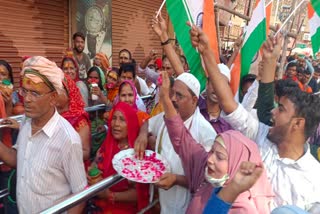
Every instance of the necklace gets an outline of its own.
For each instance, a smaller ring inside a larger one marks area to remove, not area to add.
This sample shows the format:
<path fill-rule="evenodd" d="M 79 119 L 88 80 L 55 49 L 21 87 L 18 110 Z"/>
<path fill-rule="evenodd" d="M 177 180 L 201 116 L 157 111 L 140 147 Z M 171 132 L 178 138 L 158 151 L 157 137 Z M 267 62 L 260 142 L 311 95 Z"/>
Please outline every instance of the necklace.
<path fill-rule="evenodd" d="M 127 143 L 123 145 L 122 144 L 118 144 L 118 148 L 121 150 L 124 150 L 129 148 L 129 145 Z"/>

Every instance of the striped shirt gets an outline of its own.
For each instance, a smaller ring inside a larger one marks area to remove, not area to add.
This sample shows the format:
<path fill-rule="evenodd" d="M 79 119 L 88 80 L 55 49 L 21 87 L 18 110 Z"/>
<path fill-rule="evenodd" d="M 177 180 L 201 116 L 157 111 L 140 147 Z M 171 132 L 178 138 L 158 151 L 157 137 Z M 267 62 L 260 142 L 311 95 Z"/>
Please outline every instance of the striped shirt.
<path fill-rule="evenodd" d="M 56 112 L 43 128 L 32 136 L 31 131 L 31 119 L 26 119 L 21 126 L 16 146 L 17 152 L 17 202 L 20 213 L 38 213 L 47 208 L 64 199 L 71 194 L 79 192 L 84 189 L 87 184 L 86 175 L 84 170 L 82 148 L 80 136 L 68 122 Z"/>

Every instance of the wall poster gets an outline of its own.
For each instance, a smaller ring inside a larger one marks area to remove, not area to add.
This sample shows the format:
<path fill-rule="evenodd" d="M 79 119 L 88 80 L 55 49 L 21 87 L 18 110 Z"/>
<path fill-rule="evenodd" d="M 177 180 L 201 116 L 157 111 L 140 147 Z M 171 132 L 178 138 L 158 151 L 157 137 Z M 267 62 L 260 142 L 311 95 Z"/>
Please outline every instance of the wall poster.
<path fill-rule="evenodd" d="M 88 54 L 92 60 L 97 53 L 101 52 L 105 54 L 110 57 L 112 53 L 112 39 L 111 4 L 111 0 L 77 0 L 76 15 L 76 21 L 77 31 L 81 31 L 86 36 L 85 47 L 84 52 Z"/>

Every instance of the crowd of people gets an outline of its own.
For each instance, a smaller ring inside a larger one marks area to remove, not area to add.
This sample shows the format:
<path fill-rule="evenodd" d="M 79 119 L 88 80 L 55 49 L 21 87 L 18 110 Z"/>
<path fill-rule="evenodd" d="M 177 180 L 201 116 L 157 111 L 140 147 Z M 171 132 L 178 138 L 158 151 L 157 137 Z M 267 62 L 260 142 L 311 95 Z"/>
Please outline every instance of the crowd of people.
<path fill-rule="evenodd" d="M 85 36 L 79 32 L 73 34 L 73 49 L 67 49 L 59 65 L 41 56 L 24 56 L 21 70 L 19 88 L 14 90 L 13 70 L 5 59 L 0 60 L 0 158 L 2 162 L 0 176 L 0 187 L 11 189 L 9 197 L 2 199 L 3 213 L 38 213 L 116 173 L 112 163 L 113 157 L 120 151 L 133 148 L 138 159 L 143 159 L 146 149 L 154 150 L 168 161 L 171 171 L 162 175 L 156 184 L 136 183 L 126 179 L 98 193 L 95 197 L 68 210 L 68 213 L 103 213 L 126 214 L 136 213 L 149 205 L 151 191 L 159 198 L 160 206 L 154 208 L 148 213 L 220 213 L 260 214 L 299 213 L 320 214 L 320 184 L 317 180 L 320 176 L 320 98 L 318 94 L 320 87 L 320 60 L 295 55 L 288 56 L 283 77 L 278 78 L 279 60 L 283 39 L 281 34 L 269 37 L 262 47 L 262 59 L 256 70 L 242 78 L 238 95 L 233 94 L 230 85 L 234 57 L 230 56 L 224 63 L 217 62 L 206 35 L 197 26 L 190 26 L 190 41 L 202 57 L 204 70 L 208 73 L 205 91 L 201 91 L 200 83 L 190 70 L 186 58 L 170 42 L 165 21 L 161 15 L 152 18 L 152 28 L 163 48 L 162 56 L 152 49 L 142 62 L 137 62 L 131 52 L 126 49 L 119 51 L 119 67 L 112 67 L 108 57 L 103 53 L 97 53 L 92 62 L 85 52 Z M 105 109 L 87 113 L 84 108 L 104 103 Z M 10 116 L 25 114 L 20 124 Z M 144 99 L 145 95 L 149 95 L 148 102 Z"/>

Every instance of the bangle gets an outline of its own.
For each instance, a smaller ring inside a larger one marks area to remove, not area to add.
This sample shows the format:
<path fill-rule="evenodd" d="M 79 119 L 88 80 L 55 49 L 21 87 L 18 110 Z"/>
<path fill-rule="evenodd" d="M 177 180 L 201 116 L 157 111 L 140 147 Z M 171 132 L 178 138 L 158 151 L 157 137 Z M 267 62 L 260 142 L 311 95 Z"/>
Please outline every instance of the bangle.
<path fill-rule="evenodd" d="M 170 44 L 170 39 L 166 40 L 165 42 L 161 42 L 161 46 L 166 46 L 164 45 Z"/>

